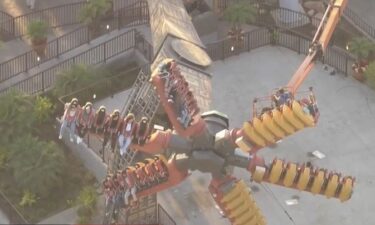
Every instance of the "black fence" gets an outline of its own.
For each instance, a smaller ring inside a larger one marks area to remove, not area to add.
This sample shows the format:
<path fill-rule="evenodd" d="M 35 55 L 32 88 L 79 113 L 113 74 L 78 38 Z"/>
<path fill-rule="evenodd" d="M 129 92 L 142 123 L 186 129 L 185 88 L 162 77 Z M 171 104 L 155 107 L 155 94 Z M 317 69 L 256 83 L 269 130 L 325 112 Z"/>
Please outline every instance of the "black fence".
<path fill-rule="evenodd" d="M 141 36 L 137 35 L 139 33 L 134 29 L 133 29 L 125 33 L 107 41 L 80 54 L 72 58 L 68 59 L 29 78 L 21 81 L 4 90 L 0 91 L 0 94 L 8 92 L 12 89 L 16 89 L 28 94 L 36 94 L 45 91 L 53 86 L 57 79 L 59 72 L 66 70 L 75 64 L 84 64 L 93 65 L 106 62 L 107 60 L 136 47 L 144 52 L 148 52 L 148 57 L 152 56 L 152 48 L 147 50 L 142 50 L 143 46 L 145 48 L 150 48 L 151 45 Z M 140 46 L 139 43 L 143 43 Z"/>
<path fill-rule="evenodd" d="M 289 33 L 269 30 L 270 29 L 262 28 L 244 34 L 243 40 L 236 42 L 230 39 L 226 39 L 218 42 L 207 45 L 207 52 L 213 60 L 223 60 L 234 55 L 249 51 L 256 48 L 270 44 L 277 45 L 287 48 L 301 54 L 307 54 L 310 46 L 310 40 L 306 38 L 293 33 Z M 348 75 L 351 70 L 351 65 L 355 62 L 355 58 L 350 55 L 344 50 L 334 47 L 328 47 L 321 62 L 333 67 L 339 72 Z"/>
<path fill-rule="evenodd" d="M 32 50 L 4 62 L 0 63 L 0 82 L 11 78 L 21 73 L 26 72 L 30 69 L 39 65 L 40 64 L 53 58 L 59 57 L 60 55 L 89 42 L 102 34 L 114 29 L 119 29 L 138 25 L 147 24 L 149 21 L 148 9 L 147 2 L 141 1 L 134 4 L 129 5 L 115 13 L 114 19 L 105 23 L 106 25 L 98 32 L 92 32 L 88 26 L 81 27 L 70 32 L 51 41 L 47 45 L 45 57 L 40 57 Z"/>
<path fill-rule="evenodd" d="M 258 11 L 258 16 L 256 22 L 261 23 L 266 22 L 260 18 L 258 18 L 268 14 L 273 11 L 274 16 L 278 16 L 285 21 L 294 21 L 283 26 L 302 26 L 305 20 L 309 19 L 312 24 L 315 25 L 319 24 L 320 20 L 314 17 L 309 17 L 304 13 L 298 12 L 284 8 L 279 7 L 275 5 L 261 3 L 263 2 L 259 0 L 246 0 L 251 4 L 253 4 Z M 351 9 L 347 5 L 344 11 L 344 17 L 354 25 L 358 29 L 369 37 L 375 40 L 375 28 L 371 25 L 365 21 L 363 17 L 357 14 Z M 217 0 L 216 6 L 218 11 L 222 12 L 232 3 L 236 0 Z M 330 0 L 325 0 L 326 5 Z M 280 24 L 277 25 L 282 26 L 284 25 Z"/>
<path fill-rule="evenodd" d="M 25 36 L 27 32 L 27 28 L 29 23 L 36 20 L 41 20 L 47 22 L 50 28 L 55 28 L 69 25 L 80 24 L 80 15 L 82 8 L 89 2 L 85 0 L 80 2 L 67 4 L 49 8 L 39 10 L 26 14 L 15 17 L 3 12 L 0 12 L 0 30 L 3 35 L 11 36 L 14 38 Z M 131 7 L 137 4 L 143 4 L 147 3 L 141 0 L 113 0 L 112 7 L 109 11 L 106 16 L 104 16 L 103 20 L 111 19 L 116 14 L 125 8 Z M 122 17 L 127 17 L 129 16 L 120 13 Z M 135 13 L 139 13 L 139 11 L 135 10 L 134 9 Z M 148 7 L 146 12 L 141 13 L 148 13 Z M 127 12 L 131 12 L 129 9 Z M 130 18 L 132 15 L 130 13 Z"/>

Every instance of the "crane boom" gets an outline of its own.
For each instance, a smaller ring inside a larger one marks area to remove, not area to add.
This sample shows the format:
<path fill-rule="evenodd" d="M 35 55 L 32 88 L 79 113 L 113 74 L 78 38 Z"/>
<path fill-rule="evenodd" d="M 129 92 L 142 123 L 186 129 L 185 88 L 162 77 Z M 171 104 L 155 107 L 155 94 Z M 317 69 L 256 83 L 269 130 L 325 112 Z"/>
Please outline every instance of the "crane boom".
<path fill-rule="evenodd" d="M 324 15 L 320 23 L 311 45 L 308 55 L 295 73 L 289 82 L 287 86 L 292 94 L 294 95 L 297 91 L 300 86 L 307 77 L 309 73 L 312 69 L 315 63 L 315 61 L 321 57 L 326 49 L 334 31 L 347 4 L 347 0 L 332 0 L 328 6 Z"/>

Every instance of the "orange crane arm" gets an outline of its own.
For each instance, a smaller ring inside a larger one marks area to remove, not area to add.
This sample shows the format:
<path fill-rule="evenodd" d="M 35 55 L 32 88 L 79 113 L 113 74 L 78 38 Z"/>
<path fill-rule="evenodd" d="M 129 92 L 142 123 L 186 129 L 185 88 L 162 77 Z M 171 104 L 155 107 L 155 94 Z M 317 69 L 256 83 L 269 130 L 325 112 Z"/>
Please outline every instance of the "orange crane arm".
<path fill-rule="evenodd" d="M 289 82 L 287 86 L 290 90 L 290 92 L 294 95 L 297 91 L 300 86 L 307 77 L 309 73 L 312 69 L 315 63 L 316 59 L 322 56 L 322 55 L 326 49 L 334 31 L 346 6 L 348 0 L 332 0 L 327 9 L 321 21 L 317 31 L 312 42 L 312 44 L 309 50 L 309 54 L 295 73 Z"/>

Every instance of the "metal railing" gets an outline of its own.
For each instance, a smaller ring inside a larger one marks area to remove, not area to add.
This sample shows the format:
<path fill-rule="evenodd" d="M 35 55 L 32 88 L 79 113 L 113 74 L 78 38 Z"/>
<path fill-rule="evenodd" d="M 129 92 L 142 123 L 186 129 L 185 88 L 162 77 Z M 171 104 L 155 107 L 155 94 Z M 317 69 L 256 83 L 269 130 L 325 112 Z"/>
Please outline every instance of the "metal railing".
<path fill-rule="evenodd" d="M 88 1 L 84 0 L 79 2 L 62 5 L 57 6 L 49 8 L 37 10 L 20 16 L 14 17 L 4 12 L 0 12 L 0 31 L 5 34 L 14 38 L 21 37 L 27 34 L 27 28 L 29 23 L 36 20 L 41 20 L 47 22 L 50 28 L 55 28 L 69 25 L 80 24 L 80 15 L 82 8 L 86 5 Z M 143 0 L 113 0 L 112 8 L 108 13 L 108 15 L 103 18 L 105 21 L 108 17 L 110 18 L 119 11 L 136 4 L 144 4 Z M 148 13 L 148 7 L 146 12 L 141 13 Z"/>
<path fill-rule="evenodd" d="M 120 54 L 125 52 L 135 47 L 135 36 L 136 32 L 134 28 L 132 30 L 111 39 L 80 54 L 66 60 L 50 68 L 49 68 L 15 84 L 8 88 L 0 91 L 0 93 L 4 93 L 8 92 L 12 89 L 16 89 L 28 94 L 35 94 L 46 91 L 53 86 L 57 79 L 59 72 L 63 71 L 71 67 L 72 65 L 81 63 L 82 64 L 94 65 L 100 63 L 105 63 L 109 59 Z"/>
<path fill-rule="evenodd" d="M 53 58 L 59 57 L 60 55 L 65 53 L 84 44 L 89 43 L 95 38 L 101 34 L 109 30 L 105 29 L 99 34 L 93 35 L 88 26 L 84 26 L 74 30 L 73 31 L 55 39 L 47 43 L 46 52 L 45 57 L 39 57 L 36 52 L 32 50 L 4 62 L 0 63 L 0 82 L 11 78 L 21 73 L 26 72 L 30 69 L 39 65 Z M 115 12 L 114 22 L 110 28 L 113 29 L 119 29 L 132 26 L 147 24 L 149 21 L 147 2 L 141 1 Z"/>
<path fill-rule="evenodd" d="M 277 7 L 274 5 L 266 4 L 262 3 L 258 0 L 247 0 L 252 4 L 258 8 L 268 9 L 267 11 L 273 10 L 282 17 L 286 19 L 286 21 L 294 21 L 292 26 L 300 26 L 302 23 L 302 21 L 298 19 L 304 17 L 309 19 L 312 24 L 319 24 L 320 20 L 314 17 L 309 17 L 304 13 L 294 11 L 289 9 Z M 363 17 L 357 14 L 347 5 L 343 14 L 344 18 L 354 26 L 365 35 L 369 38 L 375 41 L 375 28 L 363 19 Z M 235 0 L 217 0 L 216 7 L 221 12 L 225 10 Z M 325 3 L 328 4 L 329 0 L 324 0 Z M 292 18 L 294 20 L 288 20 Z"/>
<path fill-rule="evenodd" d="M 270 30 L 265 28 L 261 28 L 259 29 L 245 33 L 242 41 L 238 43 L 233 42 L 231 39 L 227 39 L 214 43 L 206 45 L 207 49 L 207 52 L 213 60 L 223 60 L 226 58 L 263 46 L 271 44 L 278 45 L 289 49 L 301 54 L 307 54 L 310 46 L 310 40 L 297 34 Z M 355 58 L 349 54 L 344 50 L 334 47 L 328 47 L 321 62 L 331 66 L 347 76 L 350 72 L 351 65 L 355 62 Z M 277 32 L 277 37 L 273 37 L 273 32 Z"/>

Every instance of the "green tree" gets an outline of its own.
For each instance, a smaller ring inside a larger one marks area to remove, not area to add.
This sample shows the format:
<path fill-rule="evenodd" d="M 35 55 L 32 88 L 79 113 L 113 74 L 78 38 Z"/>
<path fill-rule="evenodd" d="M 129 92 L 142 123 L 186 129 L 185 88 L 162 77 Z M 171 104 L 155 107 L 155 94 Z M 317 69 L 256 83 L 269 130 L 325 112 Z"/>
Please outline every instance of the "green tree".
<path fill-rule="evenodd" d="M 362 37 L 356 37 L 358 38 L 354 38 L 348 45 L 349 51 L 356 56 L 358 61 L 365 60 L 367 60 L 369 56 L 370 52 L 375 50 L 375 44 L 366 38 Z"/>
<path fill-rule="evenodd" d="M 225 9 L 224 14 L 224 19 L 231 23 L 232 25 L 232 29 L 237 29 L 241 28 L 241 25 L 250 22 L 255 22 L 257 13 L 256 9 L 248 2 L 243 0 L 241 1 L 240 1 L 230 5 L 229 7 Z"/>
<path fill-rule="evenodd" d="M 79 218 L 78 223 L 80 224 L 84 224 L 91 220 L 91 218 L 95 210 L 97 201 L 97 193 L 94 187 L 90 186 L 85 186 L 81 191 L 77 199 L 77 203 L 79 206 L 77 214 L 78 214 Z"/>
<path fill-rule="evenodd" d="M 9 153 L 9 167 L 11 170 L 15 179 L 20 187 L 33 193 L 41 197 L 47 197 L 53 190 L 62 186 L 62 178 L 65 166 L 65 157 L 62 150 L 53 142 L 46 142 L 40 141 L 36 138 L 29 135 L 20 137 L 13 142 L 11 146 L 11 150 Z"/>
<path fill-rule="evenodd" d="M 87 25 L 95 25 L 100 21 L 101 17 L 105 15 L 110 8 L 112 3 L 108 0 L 90 0 L 82 9 L 80 15 L 80 20 Z"/>
<path fill-rule="evenodd" d="M 8 93 L 0 96 L 0 103 L 1 101 L 0 110 L 0 143 L 7 143 L 12 142 L 15 137 L 28 133 L 32 130 L 35 121 L 33 117 L 32 118 L 33 113 L 34 105 L 33 97 L 22 94 L 16 91 L 12 91 Z"/>
<path fill-rule="evenodd" d="M 369 85 L 371 87 L 375 89 L 375 62 L 371 62 L 373 63 L 370 63 L 366 70 L 364 74 L 367 82 Z"/>
<path fill-rule="evenodd" d="M 33 117 L 34 117 L 37 123 L 42 124 L 40 123 L 45 123 L 51 121 L 51 117 L 54 107 L 51 101 L 46 97 L 37 96 L 35 100 L 33 113 Z"/>
<path fill-rule="evenodd" d="M 8 151 L 7 153 L 6 147 L 5 149 L 2 145 L 0 148 L 0 172 L 3 169 L 5 169 L 7 164 L 8 156 Z"/>

